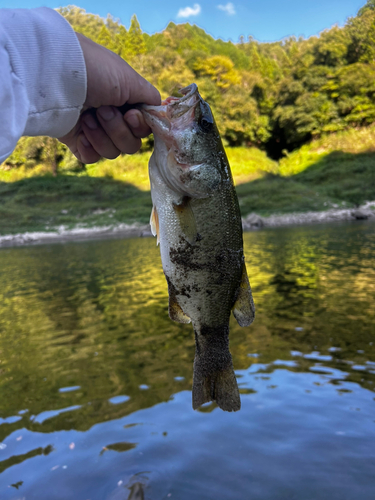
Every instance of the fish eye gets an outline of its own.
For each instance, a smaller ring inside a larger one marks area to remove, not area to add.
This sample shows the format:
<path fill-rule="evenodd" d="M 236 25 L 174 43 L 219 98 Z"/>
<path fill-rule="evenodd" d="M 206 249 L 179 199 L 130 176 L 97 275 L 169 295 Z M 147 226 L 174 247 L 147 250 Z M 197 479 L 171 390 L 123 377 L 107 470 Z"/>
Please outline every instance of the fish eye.
<path fill-rule="evenodd" d="M 202 117 L 199 124 L 200 124 L 201 129 L 206 132 L 209 132 L 213 127 L 213 122 L 210 120 L 206 118 Z"/>

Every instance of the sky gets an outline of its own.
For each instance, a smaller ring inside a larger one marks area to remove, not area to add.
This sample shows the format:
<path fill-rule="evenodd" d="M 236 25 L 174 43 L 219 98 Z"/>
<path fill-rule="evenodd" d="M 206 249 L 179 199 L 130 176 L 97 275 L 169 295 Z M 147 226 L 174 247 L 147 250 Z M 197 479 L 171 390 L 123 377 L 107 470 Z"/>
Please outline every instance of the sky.
<path fill-rule="evenodd" d="M 242 34 L 246 38 L 250 35 L 260 42 L 275 41 L 292 35 L 307 37 L 318 34 L 334 25 L 343 26 L 348 18 L 355 15 L 367 0 L 231 0 L 172 0 L 72 0 L 64 2 L 60 0 L 0 0 L 0 8 L 31 8 L 43 6 L 55 8 L 73 3 L 91 13 L 106 17 L 109 12 L 128 28 L 131 17 L 135 12 L 144 31 L 150 34 L 162 31 L 170 21 L 177 23 L 187 22 L 196 24 L 214 37 L 237 42 Z"/>

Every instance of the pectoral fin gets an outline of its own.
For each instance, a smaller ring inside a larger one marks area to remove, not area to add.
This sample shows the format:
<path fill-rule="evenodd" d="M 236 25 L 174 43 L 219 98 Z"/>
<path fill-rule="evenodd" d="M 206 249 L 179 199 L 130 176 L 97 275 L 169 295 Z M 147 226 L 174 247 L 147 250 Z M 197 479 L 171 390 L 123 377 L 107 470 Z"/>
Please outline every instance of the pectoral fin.
<path fill-rule="evenodd" d="M 181 204 L 173 204 L 173 207 L 178 219 L 182 233 L 185 238 L 190 244 L 194 244 L 197 239 L 197 228 L 194 214 L 190 204 L 190 198 L 186 196 L 182 199 Z"/>
<path fill-rule="evenodd" d="M 159 219 L 157 210 L 155 206 L 153 206 L 150 219 L 151 233 L 152 231 L 153 236 L 157 236 L 157 246 L 160 242 L 159 233 Z"/>
<path fill-rule="evenodd" d="M 191 322 L 191 320 L 183 311 L 177 300 L 176 294 L 177 296 L 176 290 L 174 286 L 166 275 L 168 285 L 169 301 L 169 316 L 171 320 L 181 323 L 187 324 Z"/>
<path fill-rule="evenodd" d="M 255 308 L 249 281 L 247 274 L 245 263 L 244 262 L 243 267 L 242 277 L 240 285 L 237 299 L 233 308 L 233 313 L 238 323 L 242 327 L 249 326 L 253 322 L 255 315 Z"/>

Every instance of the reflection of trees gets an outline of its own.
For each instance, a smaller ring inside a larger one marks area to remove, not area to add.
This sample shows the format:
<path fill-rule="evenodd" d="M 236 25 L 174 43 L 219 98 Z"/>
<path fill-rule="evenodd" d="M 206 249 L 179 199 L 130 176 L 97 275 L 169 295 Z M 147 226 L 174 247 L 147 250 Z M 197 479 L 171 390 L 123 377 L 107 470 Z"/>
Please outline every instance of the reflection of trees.
<path fill-rule="evenodd" d="M 20 409 L 30 409 L 19 422 L 0 426 L 0 439 L 21 426 L 36 431 L 51 432 L 57 429 L 87 429 L 97 422 L 118 417 L 168 399 L 176 391 L 190 389 L 193 369 L 194 343 L 191 325 L 180 325 L 169 320 L 167 288 L 160 262 L 159 251 L 153 239 L 135 239 L 1 250 L 2 272 L 0 278 L 0 397 L 3 417 L 15 415 Z M 359 362 L 360 356 L 356 351 L 366 344 L 366 354 L 370 349 L 369 342 L 373 341 L 374 319 L 375 272 L 372 267 L 374 251 L 370 234 L 338 228 L 291 228 L 274 231 L 262 231 L 245 234 L 245 251 L 248 270 L 257 310 L 255 323 L 249 328 L 241 328 L 231 320 L 230 343 L 236 369 L 247 368 L 251 362 L 248 353 L 261 353 L 261 362 L 290 358 L 290 350 L 323 350 L 333 345 L 343 349 L 335 357 Z M 44 411 L 66 408 L 81 404 L 80 410 L 63 413 L 40 424 L 29 418 Z M 125 404 L 114 405 L 107 401 L 113 396 L 125 394 L 131 397 Z M 79 391 L 59 393 L 58 388 L 79 385 Z M 364 385 L 368 377 L 354 373 L 355 381 Z M 176 375 L 186 377 L 182 383 L 174 380 Z M 142 391 L 138 388 L 145 383 L 151 389 Z"/>
<path fill-rule="evenodd" d="M 327 348 L 333 345 L 343 347 L 344 353 L 354 360 L 359 343 L 368 346 L 373 339 L 374 323 L 375 273 L 373 267 L 374 250 L 371 226 L 335 226 L 328 226 L 284 228 L 277 230 L 245 234 L 245 251 L 249 269 L 249 276 L 252 283 L 257 313 L 254 329 L 258 328 L 260 315 L 264 326 L 271 334 L 290 343 L 291 349 L 304 349 Z M 304 328 L 300 331 L 295 331 L 296 327 Z"/>
<path fill-rule="evenodd" d="M 37 414 L 46 409 L 57 409 L 92 401 L 91 407 L 68 415 L 63 414 L 41 425 L 29 422 L 27 427 L 48 429 L 58 422 L 61 428 L 70 428 L 73 424 L 86 427 L 101 414 L 124 414 L 124 406 L 115 407 L 106 401 L 115 394 L 128 394 L 131 398 L 125 411 L 131 411 L 168 399 L 176 389 L 175 375 L 185 376 L 186 382 L 177 384 L 180 389 L 190 387 L 193 355 L 193 335 L 190 327 L 172 323 L 168 317 L 167 287 L 161 268 L 159 253 L 154 240 L 116 240 L 104 242 L 36 247 L 7 251 L 3 260 L 3 274 L 0 284 L 2 299 L 0 306 L 0 350 L 7 361 L 0 366 L 7 378 L 0 379 L 0 396 L 4 415 L 11 415 L 21 409 L 29 408 L 30 413 Z M 57 388 L 79 384 L 82 391 L 60 394 Z M 153 390 L 139 391 L 139 384 L 149 385 Z"/>
<path fill-rule="evenodd" d="M 304 230 L 300 228 L 294 228 L 287 230 L 268 231 L 256 234 L 257 238 L 261 237 L 264 241 L 258 241 L 259 246 L 263 245 L 264 250 L 263 255 L 259 255 L 256 263 L 250 251 L 253 269 L 258 268 L 260 273 L 267 281 L 261 285 L 267 291 L 261 295 L 258 306 L 256 288 L 254 293 L 258 312 L 266 313 L 267 325 L 272 334 L 280 335 L 285 338 L 289 338 L 295 327 L 297 322 L 310 323 L 308 318 L 313 317 L 319 306 L 319 298 L 317 292 L 319 281 L 319 271 L 317 265 L 323 250 L 322 242 L 307 238 L 304 234 Z"/>
<path fill-rule="evenodd" d="M 0 474 L 9 468 L 17 464 L 19 464 L 29 459 L 39 455 L 47 455 L 53 451 L 52 445 L 49 445 L 44 448 L 38 448 L 31 451 L 27 453 L 20 455 L 13 456 L 7 459 L 0 462 Z"/>

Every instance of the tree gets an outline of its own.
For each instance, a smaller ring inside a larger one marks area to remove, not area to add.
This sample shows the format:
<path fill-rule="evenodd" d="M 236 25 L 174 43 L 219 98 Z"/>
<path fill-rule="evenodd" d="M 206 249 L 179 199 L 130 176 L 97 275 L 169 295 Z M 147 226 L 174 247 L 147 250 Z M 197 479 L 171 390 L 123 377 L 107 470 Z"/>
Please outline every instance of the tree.
<path fill-rule="evenodd" d="M 115 37 L 119 32 L 121 25 L 119 21 L 119 19 L 115 19 L 111 14 L 108 14 L 105 22 L 106 26 L 112 37 Z"/>
<path fill-rule="evenodd" d="M 74 30 L 81 33 L 91 39 L 96 41 L 97 35 L 104 23 L 103 19 L 100 16 L 88 13 L 83 9 L 70 5 L 72 6 L 65 7 L 58 9 L 58 12 L 66 18 L 69 23 L 73 26 Z"/>
<path fill-rule="evenodd" d="M 115 46 L 114 41 L 111 35 L 111 34 L 105 25 L 103 25 L 100 30 L 96 40 L 96 42 L 110 50 L 114 51 L 115 50 Z"/>
<path fill-rule="evenodd" d="M 355 18 L 350 19 L 346 27 L 350 40 L 348 51 L 348 56 L 347 58 L 349 63 L 364 62 L 371 62 L 375 60 L 375 11 L 367 8 L 362 15 Z"/>
<path fill-rule="evenodd" d="M 115 52 L 124 58 L 125 58 L 126 45 L 127 37 L 127 33 L 126 29 L 122 24 L 119 28 L 118 33 L 116 34 L 114 43 L 115 47 Z"/>
<path fill-rule="evenodd" d="M 131 19 L 130 27 L 126 37 L 125 46 L 124 56 L 128 59 L 137 56 L 146 52 L 146 47 L 141 28 L 138 20 L 135 14 L 134 14 Z"/>
<path fill-rule="evenodd" d="M 208 76 L 213 81 L 214 81 L 219 88 L 224 91 L 228 89 L 232 86 L 241 83 L 241 78 L 239 72 L 234 68 L 234 64 L 227 56 L 213 56 L 206 59 L 200 59 L 195 63 L 194 68 L 197 75 L 201 75 Z"/>
<path fill-rule="evenodd" d="M 346 56 L 348 51 L 348 47 L 350 43 L 350 38 L 347 31 L 336 26 L 322 33 L 319 38 L 314 48 L 315 65 L 334 66 L 343 66 L 346 62 Z"/>
<path fill-rule="evenodd" d="M 358 13 L 358 17 L 363 16 L 366 12 L 370 10 L 374 11 L 375 9 L 375 0 L 367 0 L 367 4 L 360 9 L 359 9 Z"/>

